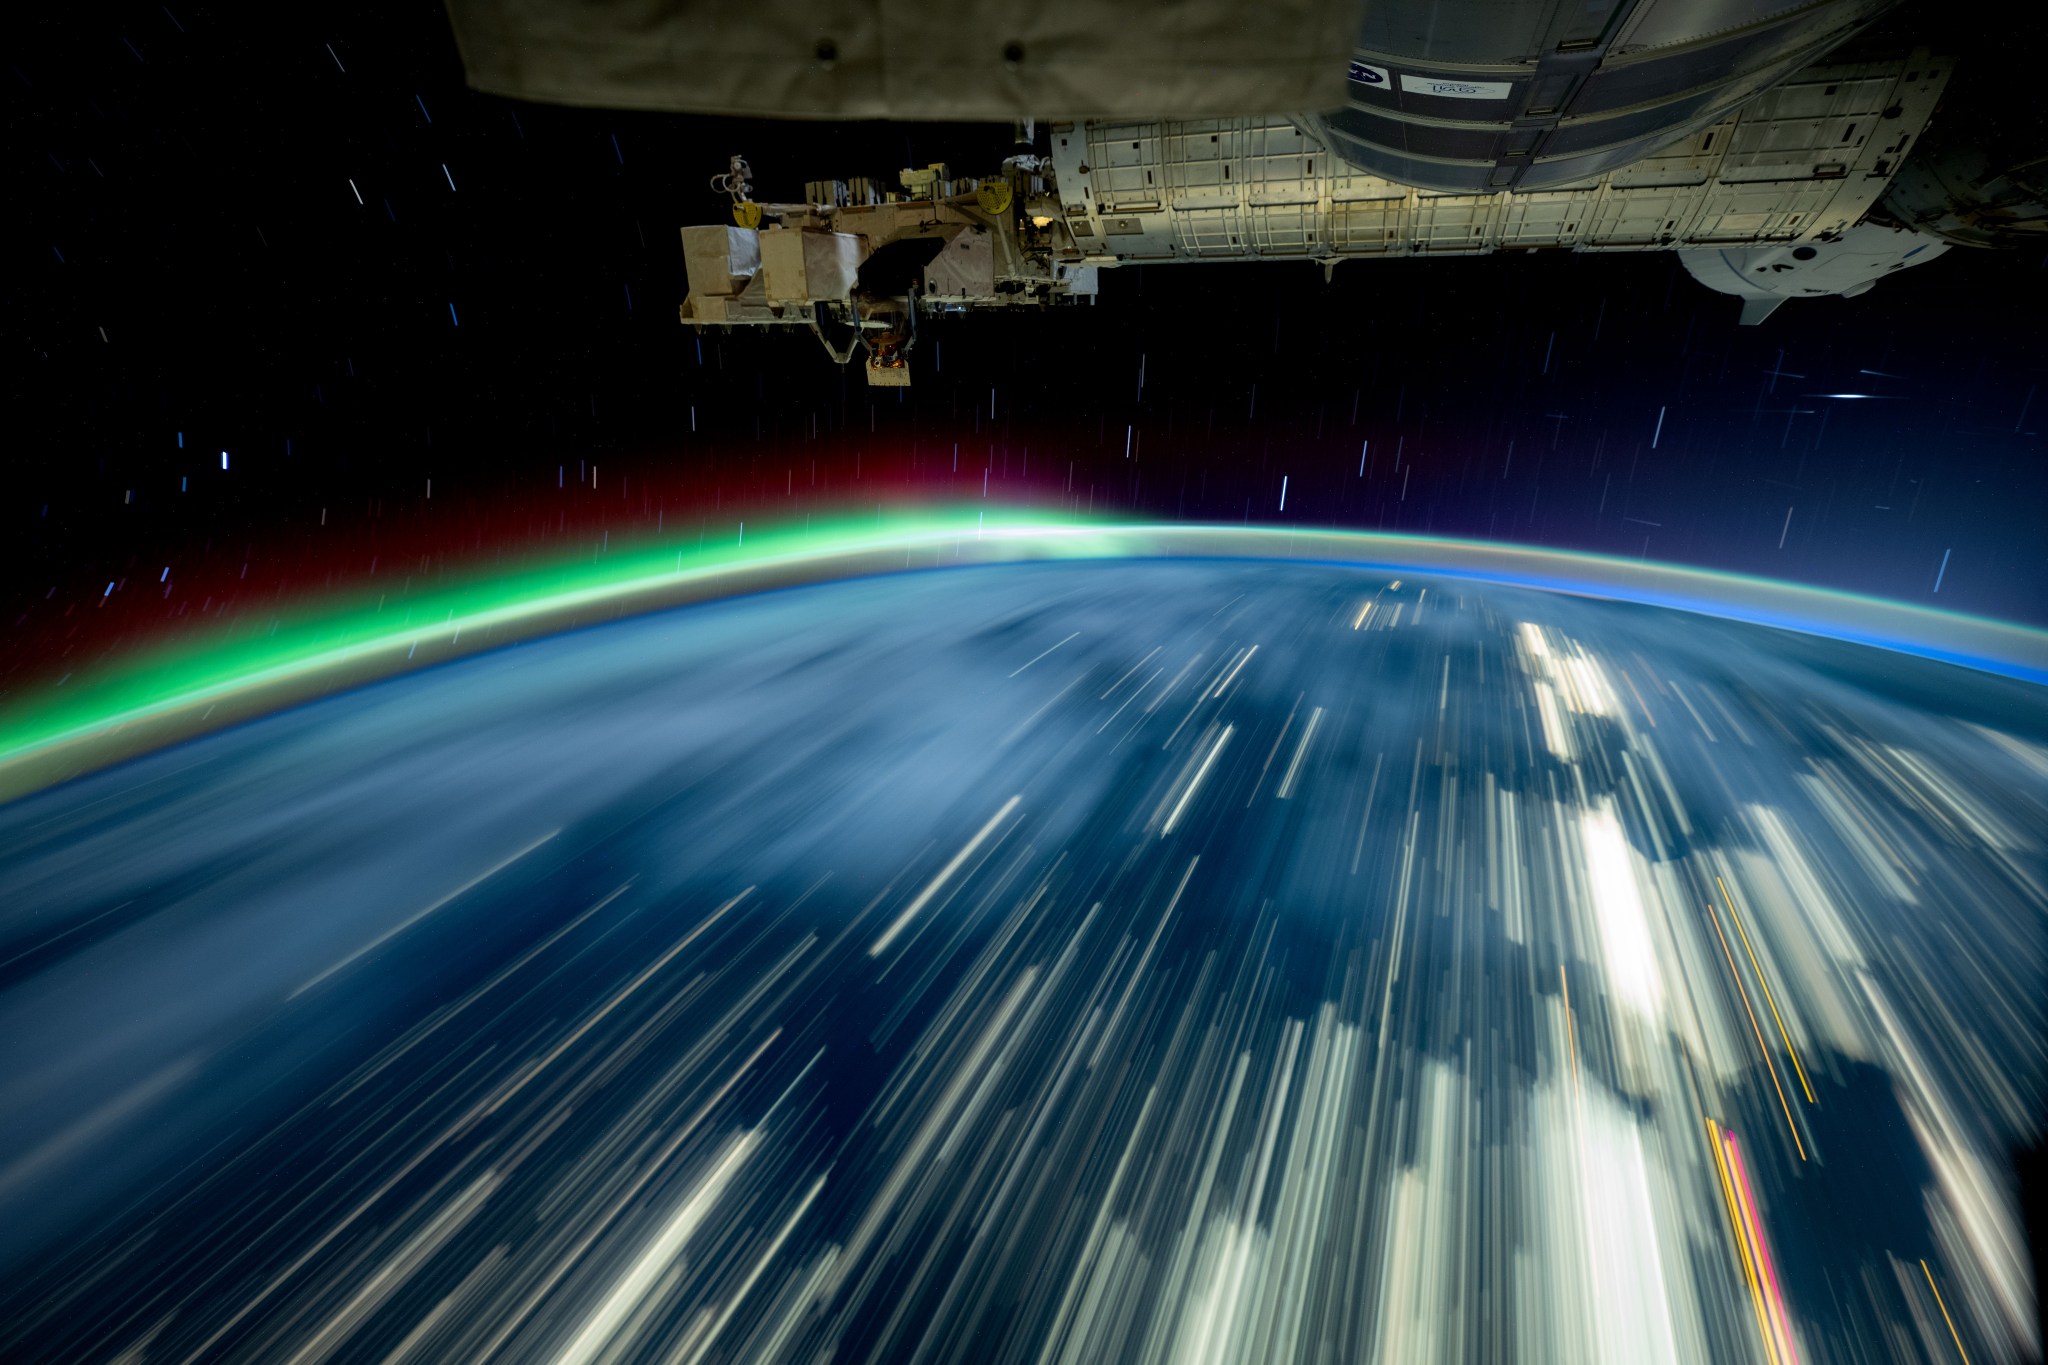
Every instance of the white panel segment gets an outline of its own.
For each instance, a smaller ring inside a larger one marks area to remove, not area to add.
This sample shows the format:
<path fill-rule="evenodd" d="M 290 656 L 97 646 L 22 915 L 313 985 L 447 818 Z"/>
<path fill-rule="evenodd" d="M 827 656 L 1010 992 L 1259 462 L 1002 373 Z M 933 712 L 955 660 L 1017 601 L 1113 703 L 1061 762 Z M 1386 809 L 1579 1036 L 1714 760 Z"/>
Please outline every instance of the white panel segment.
<path fill-rule="evenodd" d="M 1072 125 L 1056 133 L 1054 155 L 1062 201 L 1079 245 L 1069 258 L 1103 264 L 1223 259 L 1469 254 L 1505 249 L 1643 250 L 1803 241 L 1844 231 L 1864 218 L 1929 117 L 1949 74 L 1947 61 L 1918 50 L 1901 59 L 1810 67 L 1724 119 L 1627 168 L 1579 185 L 1529 193 L 1443 194 L 1419 191 L 1352 169 L 1326 150 L 1313 135 L 1283 116 L 1162 123 Z"/>

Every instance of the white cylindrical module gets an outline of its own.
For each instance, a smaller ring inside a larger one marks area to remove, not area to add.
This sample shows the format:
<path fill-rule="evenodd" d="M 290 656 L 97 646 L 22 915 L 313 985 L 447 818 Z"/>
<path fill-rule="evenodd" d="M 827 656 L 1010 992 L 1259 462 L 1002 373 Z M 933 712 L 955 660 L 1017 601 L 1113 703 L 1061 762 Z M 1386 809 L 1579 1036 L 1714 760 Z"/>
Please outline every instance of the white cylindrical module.
<path fill-rule="evenodd" d="M 1331 148 L 1355 166 L 1398 183 L 1457 193 L 1544 189 L 1584 181 L 1626 166 L 1709 125 L 1866 27 L 1897 0 L 1550 0 L 1502 0 L 1482 5 L 1447 5 L 1434 0 L 1377 0 L 1364 8 L 1359 40 L 1349 65 L 1349 106 L 1316 120 Z"/>

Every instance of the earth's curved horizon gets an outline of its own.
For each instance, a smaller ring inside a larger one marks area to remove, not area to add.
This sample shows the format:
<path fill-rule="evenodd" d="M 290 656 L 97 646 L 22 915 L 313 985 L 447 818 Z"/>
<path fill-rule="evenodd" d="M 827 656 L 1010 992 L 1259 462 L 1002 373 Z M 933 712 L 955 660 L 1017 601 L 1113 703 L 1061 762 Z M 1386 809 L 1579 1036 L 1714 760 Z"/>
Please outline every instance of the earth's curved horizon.
<path fill-rule="evenodd" d="M 1636 603 L 1878 647 L 2029 682 L 2048 684 L 2048 630 L 1798 582 L 1532 545 L 1309 526 L 1167 524 L 956 514 L 921 515 L 900 510 L 894 516 L 757 527 L 750 545 L 743 521 L 731 546 L 665 540 L 623 547 L 607 559 L 540 560 L 521 568 L 472 577 L 411 599 L 364 608 L 344 592 L 304 606 L 251 637 L 234 630 L 160 642 L 88 675 L 67 694 L 60 685 L 35 687 L 0 711 L 0 801 L 317 697 L 546 634 L 677 606 L 824 582 L 963 566 L 1079 559 L 1267 559 L 1410 571 Z M 407 617 L 394 628 L 385 607 Z"/>
<path fill-rule="evenodd" d="M 500 604 L 506 630 L 581 611 L 585 625 L 343 689 L 284 706 L 220 729 L 0 804 L 0 1355 L 13 1360 L 1531 1361 L 2028 1360 L 2041 1346 L 2013 1152 L 2039 1148 L 2048 1100 L 2048 712 L 2039 683 L 1817 634 L 1425 567 L 1230 554 L 1265 541 L 1208 532 L 1224 554 L 1158 556 L 1180 530 L 1017 532 L 1008 563 L 817 582 L 589 624 L 680 586 L 672 577 Z M 923 552 L 946 564 L 1003 536 L 930 531 Z M 904 539 L 811 560 L 900 570 Z M 708 567 L 696 583 L 764 585 L 787 564 Z M 1813 601 L 1723 585 L 1731 612 Z"/>

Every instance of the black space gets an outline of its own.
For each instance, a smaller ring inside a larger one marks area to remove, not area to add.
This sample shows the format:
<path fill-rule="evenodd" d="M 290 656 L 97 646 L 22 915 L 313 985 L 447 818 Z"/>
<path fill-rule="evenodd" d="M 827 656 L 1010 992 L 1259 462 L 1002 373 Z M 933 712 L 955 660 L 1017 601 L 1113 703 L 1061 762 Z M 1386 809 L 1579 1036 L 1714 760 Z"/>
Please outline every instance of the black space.
<path fill-rule="evenodd" d="M 525 105 L 467 91 L 444 13 L 430 5 L 306 9 L 124 4 L 47 10 L 17 23 L 6 78 L 17 229 L 8 284 L 12 428 L 3 525 L 20 558 L 5 582 L 13 636 L 44 652 L 77 635 L 79 613 L 112 599 L 124 630 L 181 610 L 176 583 L 313 588 L 364 574 L 380 545 L 455 560 L 544 534 L 596 536 L 654 526 L 657 505 L 796 516 L 819 502 L 979 497 L 988 470 L 992 498 L 1148 516 L 1338 524 L 1493 537 L 1734 569 L 2038 623 L 2048 622 L 2040 529 L 2048 498 L 2039 431 L 2048 410 L 2048 277 L 2043 252 L 1952 251 L 1857 298 L 1791 302 L 1761 328 L 1737 328 L 1735 301 L 1697 287 L 1668 253 L 1344 263 L 1330 285 L 1306 263 L 1173 267 L 1107 273 L 1094 308 L 954 319 L 926 331 L 909 395 L 870 391 L 796 335 L 698 336 L 675 319 L 684 284 L 677 227 L 722 220 L 726 202 L 706 184 L 740 150 L 756 167 L 758 198 L 796 197 L 803 182 L 947 160 L 963 175 L 990 170 L 1011 143 L 1008 127 L 761 123 Z M 615 470 L 634 490 L 600 514 L 551 512 L 576 493 L 580 462 Z"/>

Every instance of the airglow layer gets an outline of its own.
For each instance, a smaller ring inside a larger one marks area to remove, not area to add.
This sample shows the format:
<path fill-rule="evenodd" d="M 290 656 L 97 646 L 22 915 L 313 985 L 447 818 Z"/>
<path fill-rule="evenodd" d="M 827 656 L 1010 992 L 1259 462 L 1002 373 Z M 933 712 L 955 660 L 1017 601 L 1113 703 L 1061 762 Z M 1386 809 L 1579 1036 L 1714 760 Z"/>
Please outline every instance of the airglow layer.
<path fill-rule="evenodd" d="M 806 583 L 908 570 L 1046 559 L 1239 558 L 1343 563 L 1632 602 L 1859 643 L 2036 683 L 2048 683 L 2048 632 L 1859 595 L 1734 574 L 1565 551 L 1445 538 L 1330 529 L 1115 523 L 1007 509 L 1000 514 L 914 513 L 736 530 L 730 544 L 657 541 L 595 559 L 556 560 L 373 606 L 357 593 L 214 635 L 141 652 L 99 674 L 31 694 L 0 720 L 0 800 L 315 695 L 549 632 L 675 605 Z"/>

